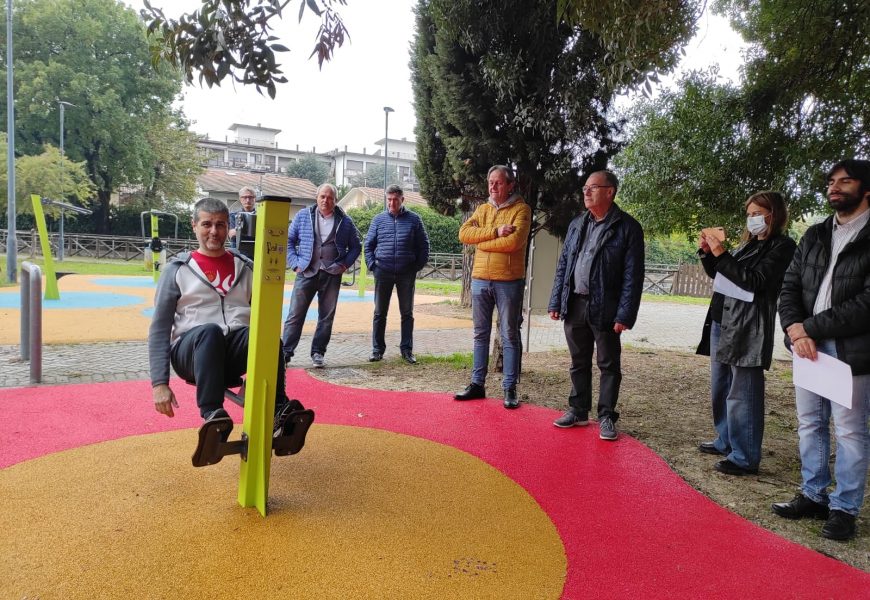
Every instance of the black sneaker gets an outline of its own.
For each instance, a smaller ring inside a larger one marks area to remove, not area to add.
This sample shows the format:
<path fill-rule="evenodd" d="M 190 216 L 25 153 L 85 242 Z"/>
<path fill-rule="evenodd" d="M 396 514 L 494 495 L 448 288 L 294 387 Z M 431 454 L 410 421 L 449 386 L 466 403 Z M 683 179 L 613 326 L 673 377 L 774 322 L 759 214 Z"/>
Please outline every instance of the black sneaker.
<path fill-rule="evenodd" d="M 569 409 L 559 418 L 554 421 L 553 425 L 560 428 L 569 428 L 575 426 L 583 426 L 588 425 L 588 413 L 578 413 L 573 410 L 575 409 Z"/>
<path fill-rule="evenodd" d="M 519 402 L 516 390 L 516 388 L 510 388 L 504 390 L 504 399 L 503 404 L 506 409 L 515 409 L 519 407 Z"/>
<path fill-rule="evenodd" d="M 273 437 L 280 437 L 283 433 L 284 426 L 288 416 L 293 411 L 293 406 L 290 401 L 284 401 L 275 411 L 273 427 Z"/>
<path fill-rule="evenodd" d="M 828 506 L 814 501 L 808 498 L 799 492 L 791 501 L 787 502 L 775 503 L 771 505 L 772 511 L 779 516 L 790 519 L 814 518 L 819 519 L 828 519 L 830 510 Z"/>
<path fill-rule="evenodd" d="M 219 419 L 225 419 L 229 420 L 229 427 L 223 431 L 221 433 L 222 442 L 227 442 L 232 431 L 233 425 L 231 418 L 225 409 L 221 407 L 205 415 L 205 422 L 210 422 Z"/>
<path fill-rule="evenodd" d="M 383 353 L 377 352 L 372 352 L 368 360 L 370 362 L 378 362 L 382 360 L 383 358 Z"/>
<path fill-rule="evenodd" d="M 841 510 L 832 509 L 826 522 L 822 529 L 822 536 L 828 539 L 840 541 L 848 540 L 855 536 L 856 532 L 856 517 Z"/>

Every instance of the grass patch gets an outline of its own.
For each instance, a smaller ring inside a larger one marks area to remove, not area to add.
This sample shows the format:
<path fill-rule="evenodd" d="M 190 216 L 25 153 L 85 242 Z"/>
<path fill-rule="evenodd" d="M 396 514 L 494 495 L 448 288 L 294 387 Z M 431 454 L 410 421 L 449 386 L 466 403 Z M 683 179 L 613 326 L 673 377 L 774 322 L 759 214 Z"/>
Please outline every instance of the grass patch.
<path fill-rule="evenodd" d="M 710 301 L 709 297 L 697 297 L 670 295 L 653 294 L 642 294 L 642 302 L 663 302 L 676 304 L 695 305 L 708 305 Z"/>
<path fill-rule="evenodd" d="M 461 292 L 461 281 L 443 281 L 424 279 L 426 280 L 417 279 L 415 289 L 416 293 L 441 296 L 459 296 Z M 344 288 L 358 290 L 362 279 L 364 282 L 366 291 L 374 291 L 374 279 L 371 275 L 367 274 L 364 278 L 356 277 L 353 284 Z M 295 281 L 295 273 L 288 271 L 287 276 L 287 282 Z M 352 280 L 350 275 L 346 274 L 343 277 L 343 283 L 350 283 Z"/>
<path fill-rule="evenodd" d="M 112 275 L 135 276 L 150 276 L 152 271 L 146 270 L 142 261 L 100 260 L 83 258 L 74 260 L 65 260 L 61 262 L 54 261 L 55 272 L 66 272 L 89 275 Z M 32 258 L 19 258 L 18 263 L 19 273 L 21 264 L 25 260 L 40 267 L 45 273 L 45 261 L 41 256 Z"/>
<path fill-rule="evenodd" d="M 436 364 L 449 366 L 456 369 L 470 369 L 473 365 L 473 358 L 472 353 L 455 353 L 450 355 L 444 356 L 417 355 L 418 362 L 422 364 Z"/>

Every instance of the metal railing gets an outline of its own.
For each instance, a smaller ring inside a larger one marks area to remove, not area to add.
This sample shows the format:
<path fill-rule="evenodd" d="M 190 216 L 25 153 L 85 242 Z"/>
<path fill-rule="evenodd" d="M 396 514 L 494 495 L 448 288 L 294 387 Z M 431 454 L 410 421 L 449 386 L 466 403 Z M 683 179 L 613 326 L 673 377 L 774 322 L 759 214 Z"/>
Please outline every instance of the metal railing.
<path fill-rule="evenodd" d="M 137 236 L 118 236 L 70 233 L 64 234 L 64 254 L 65 258 L 80 257 L 103 259 L 115 259 L 127 261 L 144 260 L 144 252 L 150 241 Z M 32 258 L 42 255 L 38 234 L 36 230 L 17 232 L 16 238 L 18 255 Z M 191 239 L 169 238 L 160 238 L 167 253 L 170 258 L 182 251 L 193 250 L 198 247 L 198 241 Z M 52 250 L 56 252 L 60 239 L 58 233 L 49 233 L 49 240 Z M 0 230 L 0 242 L 5 248 L 5 241 L 8 234 L 6 230 Z"/>
<path fill-rule="evenodd" d="M 30 361 L 30 380 L 32 384 L 40 383 L 42 378 L 42 282 L 41 269 L 28 261 L 24 261 L 21 266 L 20 285 L 20 356 L 23 361 Z"/>

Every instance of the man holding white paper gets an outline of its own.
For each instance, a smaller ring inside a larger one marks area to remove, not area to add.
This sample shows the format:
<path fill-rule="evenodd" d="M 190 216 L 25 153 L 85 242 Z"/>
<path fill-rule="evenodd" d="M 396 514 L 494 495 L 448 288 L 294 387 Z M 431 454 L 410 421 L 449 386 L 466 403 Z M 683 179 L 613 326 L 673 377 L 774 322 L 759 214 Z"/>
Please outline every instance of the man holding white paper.
<path fill-rule="evenodd" d="M 821 532 L 825 538 L 847 541 L 856 535 L 856 518 L 863 503 L 870 458 L 870 307 L 870 160 L 847 159 L 836 164 L 827 174 L 827 201 L 836 214 L 807 230 L 786 274 L 780 298 L 780 319 L 793 352 L 800 358 L 816 361 L 822 352 L 851 366 L 852 380 L 852 404 L 849 408 L 801 387 L 796 387 L 796 398 L 802 483 L 800 492 L 791 501 L 772 504 L 772 511 L 782 517 L 796 519 L 809 517 L 828 519 Z M 832 481 L 829 467 L 830 449 L 829 419 L 834 419 L 836 435 L 835 489 L 829 495 L 828 488 Z"/>

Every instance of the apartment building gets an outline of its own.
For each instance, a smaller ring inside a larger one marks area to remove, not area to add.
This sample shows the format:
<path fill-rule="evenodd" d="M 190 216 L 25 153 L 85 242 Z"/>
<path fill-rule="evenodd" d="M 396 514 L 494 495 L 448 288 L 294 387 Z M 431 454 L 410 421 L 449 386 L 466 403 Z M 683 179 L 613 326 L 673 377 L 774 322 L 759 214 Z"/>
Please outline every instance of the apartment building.
<path fill-rule="evenodd" d="M 329 166 L 331 174 L 337 185 L 350 185 L 355 174 L 364 176 L 367 170 L 376 165 L 380 167 L 384 166 L 384 146 L 387 146 L 387 164 L 389 171 L 397 173 L 398 179 L 408 191 L 419 190 L 419 185 L 414 170 L 416 155 L 415 143 L 404 138 L 397 140 L 390 138 L 376 141 L 370 154 L 368 147 L 359 152 L 349 150 L 347 146 L 342 150 L 338 149 L 318 153 L 316 148 L 300 148 L 298 144 L 293 148 L 280 147 L 276 138 L 282 130 L 256 125 L 234 123 L 227 129 L 233 133 L 222 140 L 203 136 L 197 144 L 203 156 L 203 165 L 207 167 L 273 173 L 286 173 L 287 166 L 293 161 L 297 161 L 307 154 L 314 154 Z"/>

